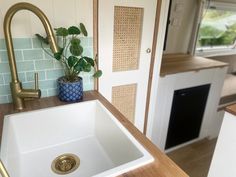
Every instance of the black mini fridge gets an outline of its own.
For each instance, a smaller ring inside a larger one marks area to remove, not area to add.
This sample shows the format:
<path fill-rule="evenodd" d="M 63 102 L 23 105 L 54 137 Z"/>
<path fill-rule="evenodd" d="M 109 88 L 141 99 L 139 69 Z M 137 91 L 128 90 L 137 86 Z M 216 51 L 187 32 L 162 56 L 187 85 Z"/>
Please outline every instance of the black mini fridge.
<path fill-rule="evenodd" d="M 178 90 L 175 91 L 174 94 L 171 111 L 168 130 L 166 143 L 165 148 L 166 149 L 176 146 L 194 139 L 199 137 L 202 122 L 205 109 L 209 91 L 210 87 L 210 84 L 206 84 L 208 85 L 203 85 L 195 87 Z"/>

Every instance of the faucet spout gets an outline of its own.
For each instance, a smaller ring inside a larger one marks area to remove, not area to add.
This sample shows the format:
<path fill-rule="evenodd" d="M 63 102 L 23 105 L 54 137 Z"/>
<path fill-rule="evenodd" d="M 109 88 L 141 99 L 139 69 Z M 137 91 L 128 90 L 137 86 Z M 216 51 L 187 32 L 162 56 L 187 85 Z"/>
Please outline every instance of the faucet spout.
<path fill-rule="evenodd" d="M 4 165 L 0 159 L 0 173 L 2 177 L 10 177 Z"/>
<path fill-rule="evenodd" d="M 53 52 L 53 53 L 57 53 L 59 51 L 57 45 L 53 31 L 49 21 L 45 14 L 38 8 L 35 6 L 29 3 L 21 2 L 23 3 L 18 3 L 9 8 L 9 9 L 6 14 L 4 20 L 4 32 L 8 54 L 9 63 L 12 79 L 11 83 L 12 99 L 16 109 L 21 110 L 24 108 L 24 104 L 23 100 L 24 98 L 30 96 L 29 92 L 33 90 L 29 90 L 26 92 L 22 88 L 21 84 L 18 77 L 16 63 L 14 52 L 12 37 L 11 32 L 11 23 L 12 19 L 16 12 L 20 10 L 28 10 L 34 13 L 41 21 L 46 31 L 50 46 Z M 35 97 L 40 97 L 39 91 L 35 91 L 38 93 L 36 94 L 32 94 L 34 98 Z M 28 93 L 26 94 L 22 94 L 24 93 Z"/>

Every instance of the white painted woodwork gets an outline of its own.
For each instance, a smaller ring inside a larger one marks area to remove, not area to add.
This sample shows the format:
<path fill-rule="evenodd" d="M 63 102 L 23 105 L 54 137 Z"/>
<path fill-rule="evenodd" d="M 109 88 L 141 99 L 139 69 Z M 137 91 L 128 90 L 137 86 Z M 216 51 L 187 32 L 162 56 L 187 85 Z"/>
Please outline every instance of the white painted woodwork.
<path fill-rule="evenodd" d="M 217 122 L 221 123 L 217 120 L 217 110 L 220 98 L 220 95 L 224 80 L 225 75 L 226 73 L 227 67 L 222 68 L 215 68 L 211 69 L 201 70 L 197 72 L 188 72 L 169 75 L 160 78 L 159 82 L 159 86 L 157 92 L 157 102 L 154 116 L 149 119 L 148 124 L 147 136 L 151 139 L 153 143 L 157 145 L 160 149 L 164 150 L 167 134 L 172 104 L 173 97 L 175 89 L 176 90 L 207 84 L 211 84 L 211 87 L 209 93 L 204 115 L 199 137 L 198 140 L 208 136 L 212 138 L 217 136 L 217 132 L 212 130 L 215 129 Z"/>
<path fill-rule="evenodd" d="M 99 90 L 110 102 L 112 97 L 112 86 L 117 86 L 137 83 L 137 95 L 136 99 L 135 122 L 135 126 L 141 131 L 143 131 L 145 108 L 146 103 L 147 87 L 150 65 L 151 53 L 146 53 L 146 49 L 152 47 L 154 27 L 155 20 L 156 6 L 157 0 L 142 1 L 144 0 L 130 0 L 126 1 L 110 0 L 100 0 L 99 3 L 99 68 L 103 71 L 103 75 L 100 79 Z M 137 70 L 121 72 L 112 72 L 113 41 L 114 14 L 114 6 L 120 6 L 135 7 L 144 8 L 143 24 L 140 56 L 139 69 Z"/>
<path fill-rule="evenodd" d="M 77 25 L 81 22 L 84 23 L 88 31 L 88 35 L 91 37 L 93 34 L 93 0 L 46 0 L 48 1 L 42 0 L 25 0 L 25 1 L 33 4 L 40 8 L 46 15 L 51 23 L 53 28 L 64 26 L 66 27 L 72 25 Z M 13 17 L 12 26 L 12 31 L 13 37 L 17 38 L 21 37 L 25 38 L 30 37 L 34 37 L 35 33 L 45 34 L 45 30 L 44 30 L 40 21 L 35 15 L 30 12 L 24 11 L 20 11 Z M 7 10 L 14 4 L 23 1 L 17 0 L 2 0 L 0 8 L 0 23 L 3 24 L 3 19 Z M 4 30 L 0 29 L 0 38 L 3 38 L 3 31 Z"/>
<path fill-rule="evenodd" d="M 235 130 L 236 124 L 236 116 L 233 115 L 227 112 L 226 111 L 224 118 L 220 132 L 217 142 L 213 157 L 208 175 L 208 177 L 231 177 L 236 176 L 236 170 L 235 166 L 236 162 L 236 155 L 235 151 L 236 147 L 236 128 Z"/>
<path fill-rule="evenodd" d="M 156 116 L 156 111 L 157 107 L 159 104 L 159 99 L 157 93 L 160 77 L 160 71 L 162 59 L 164 43 L 165 36 L 166 30 L 167 18 L 168 16 L 169 0 L 164 0 L 166 1 L 162 1 L 161 8 L 161 10 L 159 22 L 159 26 L 157 38 L 156 54 L 155 59 L 153 71 L 153 77 L 151 89 L 150 98 L 150 104 L 148 112 L 148 118 L 147 131 L 152 131 L 153 121 L 155 120 Z M 149 137 L 148 137 L 149 139 L 151 138 Z"/>

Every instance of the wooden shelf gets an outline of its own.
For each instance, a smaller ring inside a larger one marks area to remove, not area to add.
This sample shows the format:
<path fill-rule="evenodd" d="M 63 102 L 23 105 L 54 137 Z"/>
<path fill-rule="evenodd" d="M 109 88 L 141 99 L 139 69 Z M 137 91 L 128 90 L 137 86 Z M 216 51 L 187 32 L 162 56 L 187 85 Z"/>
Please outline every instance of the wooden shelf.
<path fill-rule="evenodd" d="M 196 72 L 200 70 L 214 68 L 219 68 L 228 66 L 228 64 L 226 63 L 221 62 L 201 57 L 193 56 L 185 54 L 165 54 L 167 55 L 163 55 L 161 67 L 160 76 L 163 77 L 167 75 L 181 73 L 183 72 L 196 71 Z"/>

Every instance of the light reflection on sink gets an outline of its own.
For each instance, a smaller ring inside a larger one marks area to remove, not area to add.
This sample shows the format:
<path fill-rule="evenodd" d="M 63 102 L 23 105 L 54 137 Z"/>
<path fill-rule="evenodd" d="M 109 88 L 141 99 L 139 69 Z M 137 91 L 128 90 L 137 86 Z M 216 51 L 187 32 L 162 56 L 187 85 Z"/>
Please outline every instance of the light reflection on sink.
<path fill-rule="evenodd" d="M 73 104 L 23 113 L 9 115 L 5 117 L 4 122 L 1 150 L 1 158 L 7 169 L 11 177 L 59 177 L 51 169 L 51 164 L 54 159 L 62 154 L 69 153 L 77 155 L 80 159 L 80 165 L 77 170 L 64 176 L 73 177 L 107 177 L 116 176 L 146 164 L 152 162 L 153 158 L 118 121 L 99 101 L 95 100 L 81 103 L 77 103 Z"/>

